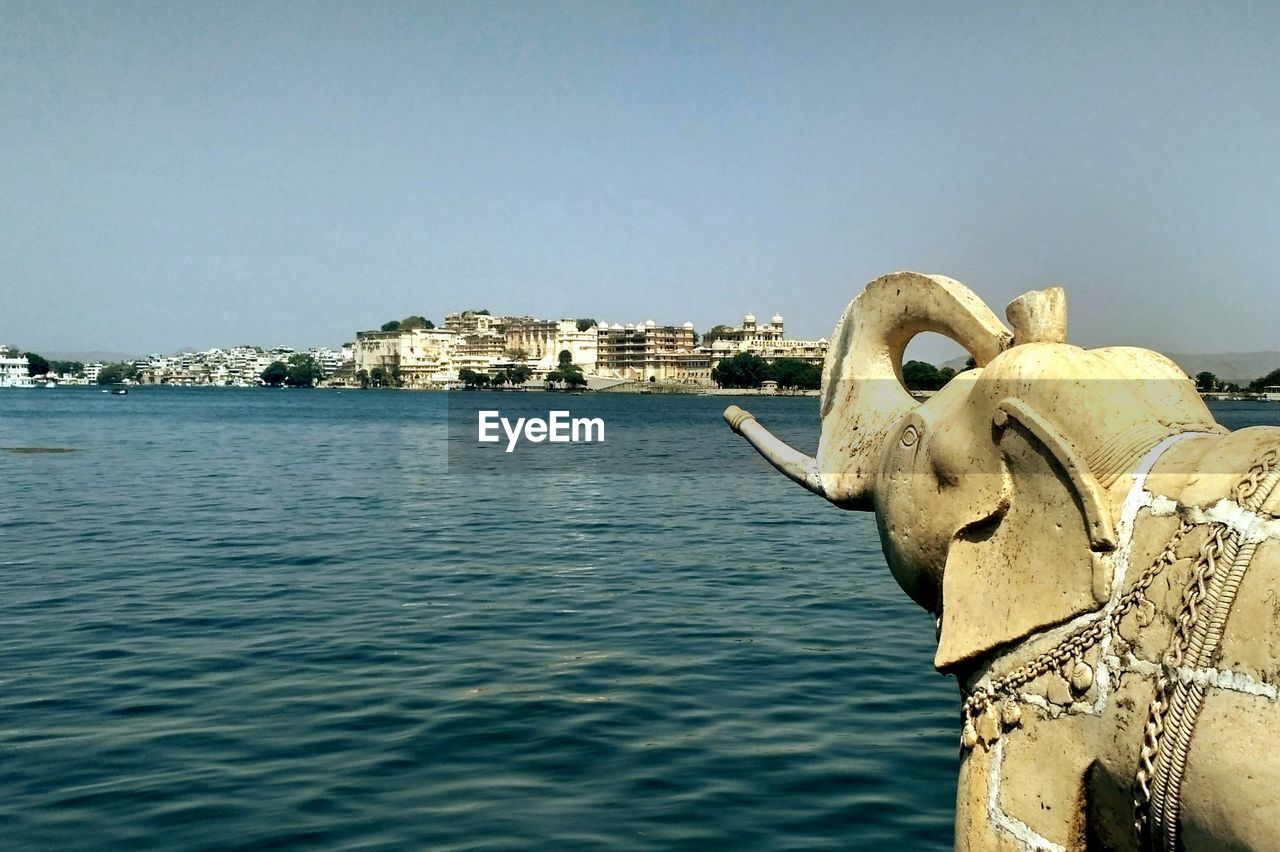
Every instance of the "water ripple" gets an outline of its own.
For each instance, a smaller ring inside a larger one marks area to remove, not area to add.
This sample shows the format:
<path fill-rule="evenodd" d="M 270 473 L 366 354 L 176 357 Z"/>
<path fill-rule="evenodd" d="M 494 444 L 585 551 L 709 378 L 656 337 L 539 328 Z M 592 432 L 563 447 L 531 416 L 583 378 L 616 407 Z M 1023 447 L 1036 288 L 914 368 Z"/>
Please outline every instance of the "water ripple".
<path fill-rule="evenodd" d="M 714 398 L 614 397 L 608 417 L 651 432 L 647 444 L 686 462 L 687 476 L 562 472 L 525 477 L 467 476 L 442 468 L 442 396 L 433 394 L 143 390 L 122 399 L 69 390 L 7 393 L 0 409 L 0 446 L 66 446 L 76 453 L 0 453 L 10 510 L 0 522 L 0 793 L 5 844 L 14 848 L 575 850 L 949 848 L 957 765 L 955 685 L 932 672 L 932 624 L 894 586 L 883 564 L 872 518 L 832 509 L 763 469 L 756 475 L 733 470 L 730 457 L 750 452 L 724 430 Z M 816 443 L 815 400 L 759 400 L 756 413 L 802 447 Z"/>

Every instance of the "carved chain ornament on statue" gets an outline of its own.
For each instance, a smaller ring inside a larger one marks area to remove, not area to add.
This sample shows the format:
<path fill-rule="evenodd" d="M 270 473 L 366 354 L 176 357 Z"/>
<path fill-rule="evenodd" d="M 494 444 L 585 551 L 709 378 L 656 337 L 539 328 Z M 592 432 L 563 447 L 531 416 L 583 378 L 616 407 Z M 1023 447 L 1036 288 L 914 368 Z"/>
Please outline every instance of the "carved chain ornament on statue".
<path fill-rule="evenodd" d="M 963 698 L 956 840 L 957 849 L 1280 849 L 1280 519 L 1280 427 L 1257 427 L 1231 432 L 1218 425 L 1185 374 L 1163 355 L 1132 347 L 1082 349 L 1066 343 L 1066 302 L 1061 288 L 1030 292 L 1007 306 L 1010 332 L 977 296 L 954 279 L 901 271 L 875 280 L 849 305 L 834 334 L 823 372 L 820 440 L 815 458 L 788 447 L 737 405 L 725 410 L 726 421 L 784 475 L 843 509 L 874 511 L 888 568 L 904 591 L 937 619 L 937 670 L 958 677 Z M 902 382 L 902 352 L 922 331 L 944 334 L 965 347 L 976 362 L 925 401 L 914 399 Z"/>

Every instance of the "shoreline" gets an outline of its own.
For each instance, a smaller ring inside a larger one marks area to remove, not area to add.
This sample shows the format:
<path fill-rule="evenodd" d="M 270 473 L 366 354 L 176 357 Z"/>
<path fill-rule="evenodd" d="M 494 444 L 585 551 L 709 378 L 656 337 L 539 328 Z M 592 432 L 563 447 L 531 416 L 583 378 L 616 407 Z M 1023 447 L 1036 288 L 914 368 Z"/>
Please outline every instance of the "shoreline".
<path fill-rule="evenodd" d="M 158 388 L 188 390 L 279 390 L 354 391 L 400 391 L 420 393 L 542 393 L 570 395 L 635 395 L 741 397 L 819 397 L 821 392 L 817 389 L 801 390 L 766 390 L 755 388 L 722 388 L 685 385 L 669 385 L 629 382 L 604 388 L 572 390 L 531 385 L 497 388 L 434 387 L 430 388 L 408 387 L 386 387 L 370 388 L 336 385 L 295 388 L 284 386 L 188 385 L 133 383 L 121 385 L 56 384 L 51 387 L 39 384 L 28 386 L 4 386 L 1 390 L 104 390 L 119 387 L 137 390 Z M 1254 402 L 1275 403 L 1280 401 L 1262 394 L 1213 392 L 1198 394 L 1206 402 Z M 936 391 L 909 391 L 916 400 L 928 399 Z"/>

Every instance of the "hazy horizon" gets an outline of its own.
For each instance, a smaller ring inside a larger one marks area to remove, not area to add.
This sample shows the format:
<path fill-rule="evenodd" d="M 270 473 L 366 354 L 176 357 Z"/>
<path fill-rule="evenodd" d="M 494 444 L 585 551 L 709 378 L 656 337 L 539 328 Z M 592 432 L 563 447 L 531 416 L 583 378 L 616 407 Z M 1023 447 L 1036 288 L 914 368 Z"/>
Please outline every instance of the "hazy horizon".
<path fill-rule="evenodd" d="M 1280 7 L 1273 4 L 1028 7 L 822 3 L 467 3 L 0 3 L 0 107 L 6 117 L 0 175 L 1 341 L 35 351 L 164 352 L 234 345 L 334 346 L 389 319 L 482 307 L 506 313 L 709 326 L 783 313 L 791 337 L 828 337 L 845 304 L 869 280 L 899 268 L 946 274 L 969 285 L 997 311 L 1022 291 L 1061 283 L 1067 290 L 1072 343 L 1130 344 L 1177 352 L 1280 351 L 1274 316 L 1280 255 L 1280 77 L 1272 48 L 1280 35 Z M 929 341 L 916 354 L 936 362 L 952 351 Z"/>

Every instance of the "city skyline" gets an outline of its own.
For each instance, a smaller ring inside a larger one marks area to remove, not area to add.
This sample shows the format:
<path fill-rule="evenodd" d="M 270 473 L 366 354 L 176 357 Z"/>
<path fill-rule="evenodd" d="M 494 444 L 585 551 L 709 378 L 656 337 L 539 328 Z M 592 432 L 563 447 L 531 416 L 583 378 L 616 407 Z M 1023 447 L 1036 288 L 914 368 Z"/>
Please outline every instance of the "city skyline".
<path fill-rule="evenodd" d="M 0 164 L 0 270 L 6 283 L 0 338 L 37 350 L 173 351 L 234 340 L 333 345 L 381 315 L 430 314 L 469 305 L 537 316 L 647 317 L 712 326 L 726 305 L 784 314 L 799 336 L 827 336 L 847 301 L 868 281 L 899 268 L 952 276 L 998 307 L 1030 288 L 1066 286 L 1073 343 L 1216 352 L 1278 349 L 1270 316 L 1280 259 L 1277 189 L 1280 84 L 1272 54 L 1280 13 L 1274 4 L 1115 6 L 931 6 L 916 10 L 878 4 L 447 4 L 73 4 L 4 2 L 0 51 L 6 156 Z M 927 341 L 919 355 L 935 362 L 946 354 Z"/>
<path fill-rule="evenodd" d="M 138 358 L 153 355 L 178 355 L 236 348 L 256 348 L 261 349 L 284 348 L 301 351 L 311 349 L 341 347 L 353 344 L 358 335 L 378 331 L 383 324 L 409 317 L 417 317 L 431 321 L 438 327 L 443 327 L 449 315 L 485 311 L 496 317 L 507 319 L 546 321 L 589 319 L 598 324 L 613 326 L 641 325 L 650 321 L 662 326 L 691 324 L 700 335 L 718 326 L 730 327 L 756 314 L 750 311 L 703 326 L 698 325 L 690 320 L 657 322 L 654 316 L 648 315 L 638 319 L 630 318 L 588 317 L 584 314 L 537 317 L 530 315 L 482 307 L 455 308 L 435 316 L 407 313 L 381 320 L 368 326 L 353 330 L 340 341 L 222 341 L 200 346 L 180 346 L 167 350 L 140 348 L 116 350 L 94 349 L 89 347 L 64 349 L 55 348 L 47 349 L 55 358 L 84 360 L 87 355 L 93 360 Z M 47 350 L 27 345 L 21 340 L 0 340 L 0 346 L 44 355 Z M 762 322 L 769 318 L 762 313 Z"/>

